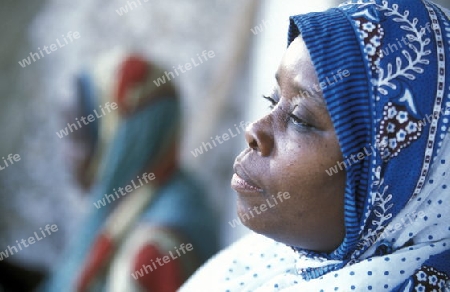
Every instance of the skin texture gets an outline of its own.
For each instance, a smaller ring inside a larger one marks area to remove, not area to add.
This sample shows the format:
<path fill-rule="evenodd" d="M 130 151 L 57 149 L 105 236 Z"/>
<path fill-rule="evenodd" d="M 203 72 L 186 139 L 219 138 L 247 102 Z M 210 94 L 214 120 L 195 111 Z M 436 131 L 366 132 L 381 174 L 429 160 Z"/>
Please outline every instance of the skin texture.
<path fill-rule="evenodd" d="M 324 100 L 320 92 L 314 91 L 313 86 L 319 84 L 318 78 L 306 47 L 302 39 L 298 36 L 286 51 L 276 75 L 277 85 L 271 97 L 274 108 L 270 113 L 251 124 L 246 131 L 246 139 L 249 146 L 237 157 L 234 165 L 235 175 L 232 181 L 232 186 L 238 193 L 237 207 L 239 216 L 244 225 L 256 232 L 289 245 L 321 252 L 331 252 L 340 245 L 345 235 L 344 208 L 345 170 L 330 176 L 325 171 L 343 159 L 336 134 Z M 276 197 L 279 192 L 289 192 L 289 199 Z M 261 207 L 264 203 L 268 209 L 261 213 Z M 305 88 L 316 96 L 304 94 Z M 274 206 L 269 208 L 267 200 Z M 255 207 L 259 210 L 260 215 L 255 211 Z M 251 210 L 254 216 L 249 216 Z M 240 180 L 240 184 L 235 181 Z"/>

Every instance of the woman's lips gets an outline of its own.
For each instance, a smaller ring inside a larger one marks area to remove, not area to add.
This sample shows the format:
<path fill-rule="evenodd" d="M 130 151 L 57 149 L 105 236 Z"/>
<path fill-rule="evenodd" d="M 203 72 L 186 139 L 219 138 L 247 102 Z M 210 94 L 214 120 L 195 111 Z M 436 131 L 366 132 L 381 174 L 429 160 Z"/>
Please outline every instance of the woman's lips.
<path fill-rule="evenodd" d="M 256 192 L 261 193 L 262 191 L 262 189 L 252 185 L 248 182 L 235 173 L 232 178 L 231 183 L 232 188 L 239 193 L 252 193 Z"/>
<path fill-rule="evenodd" d="M 254 184 L 240 168 L 238 164 L 234 170 L 236 171 L 235 172 L 232 178 L 231 183 L 232 188 L 237 192 L 242 194 L 247 193 L 261 193 L 264 191 L 263 190 Z"/>

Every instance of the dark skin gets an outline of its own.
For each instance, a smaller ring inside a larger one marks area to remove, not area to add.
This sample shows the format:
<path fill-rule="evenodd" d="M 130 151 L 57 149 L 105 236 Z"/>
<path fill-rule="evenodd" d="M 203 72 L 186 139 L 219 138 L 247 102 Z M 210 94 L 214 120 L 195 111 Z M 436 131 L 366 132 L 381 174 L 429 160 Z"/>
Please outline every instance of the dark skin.
<path fill-rule="evenodd" d="M 232 186 L 238 193 L 238 215 L 242 219 L 244 214 L 267 203 L 267 199 L 272 201 L 277 200 L 278 204 L 265 210 L 242 223 L 256 232 L 288 245 L 321 252 L 331 252 L 340 245 L 345 235 L 344 212 L 344 192 L 346 175 L 344 171 L 330 176 L 325 171 L 343 159 L 335 130 L 321 93 L 313 90 L 313 86 L 319 84 L 318 78 L 307 49 L 302 39 L 299 37 L 291 43 L 283 58 L 276 75 L 277 85 L 273 95 L 267 98 L 272 102 L 273 109 L 269 114 L 251 124 L 246 131 L 246 139 L 249 147 L 236 158 Z M 276 196 L 280 192 L 288 192 L 290 196 L 282 201 Z M 304 94 L 305 89 L 310 90 L 310 95 Z"/>

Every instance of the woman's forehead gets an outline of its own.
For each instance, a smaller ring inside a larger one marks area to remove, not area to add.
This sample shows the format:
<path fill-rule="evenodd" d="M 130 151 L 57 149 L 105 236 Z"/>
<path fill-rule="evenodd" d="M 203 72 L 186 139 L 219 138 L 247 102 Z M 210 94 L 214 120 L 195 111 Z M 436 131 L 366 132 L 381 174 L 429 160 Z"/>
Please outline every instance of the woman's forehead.
<path fill-rule="evenodd" d="M 306 98 L 310 99 L 321 106 L 325 106 L 325 101 L 320 90 L 316 90 L 319 86 L 319 80 L 307 48 L 302 38 L 299 36 L 289 46 L 284 55 L 275 77 L 279 86 L 286 90 L 290 90 L 290 101 L 294 104 L 298 104 L 305 101 L 303 100 Z M 294 95 L 291 91 L 295 91 Z"/>
<path fill-rule="evenodd" d="M 318 78 L 308 50 L 302 38 L 298 36 L 291 44 L 286 51 L 283 57 L 276 76 L 280 86 L 285 82 L 290 82 L 293 86 L 297 87 L 298 91 L 307 89 L 318 83 Z"/>

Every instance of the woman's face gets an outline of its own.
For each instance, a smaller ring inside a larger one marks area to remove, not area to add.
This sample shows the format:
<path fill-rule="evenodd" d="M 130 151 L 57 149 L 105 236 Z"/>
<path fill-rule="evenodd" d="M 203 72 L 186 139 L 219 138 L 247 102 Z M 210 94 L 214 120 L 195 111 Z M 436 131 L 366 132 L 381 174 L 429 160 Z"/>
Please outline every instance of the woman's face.
<path fill-rule="evenodd" d="M 345 236 L 344 215 L 344 192 L 346 175 L 344 171 L 330 176 L 325 171 L 343 159 L 333 125 L 321 93 L 316 91 L 319 82 L 309 54 L 303 41 L 300 37 L 291 43 L 283 58 L 276 75 L 277 86 L 272 96 L 274 107 L 270 113 L 247 127 L 246 138 L 249 147 L 236 158 L 232 186 L 238 193 L 237 207 L 242 223 L 254 231 L 289 245 L 311 250 L 328 252 L 337 248 Z M 306 94 L 304 90 L 309 90 L 311 94 Z"/>

